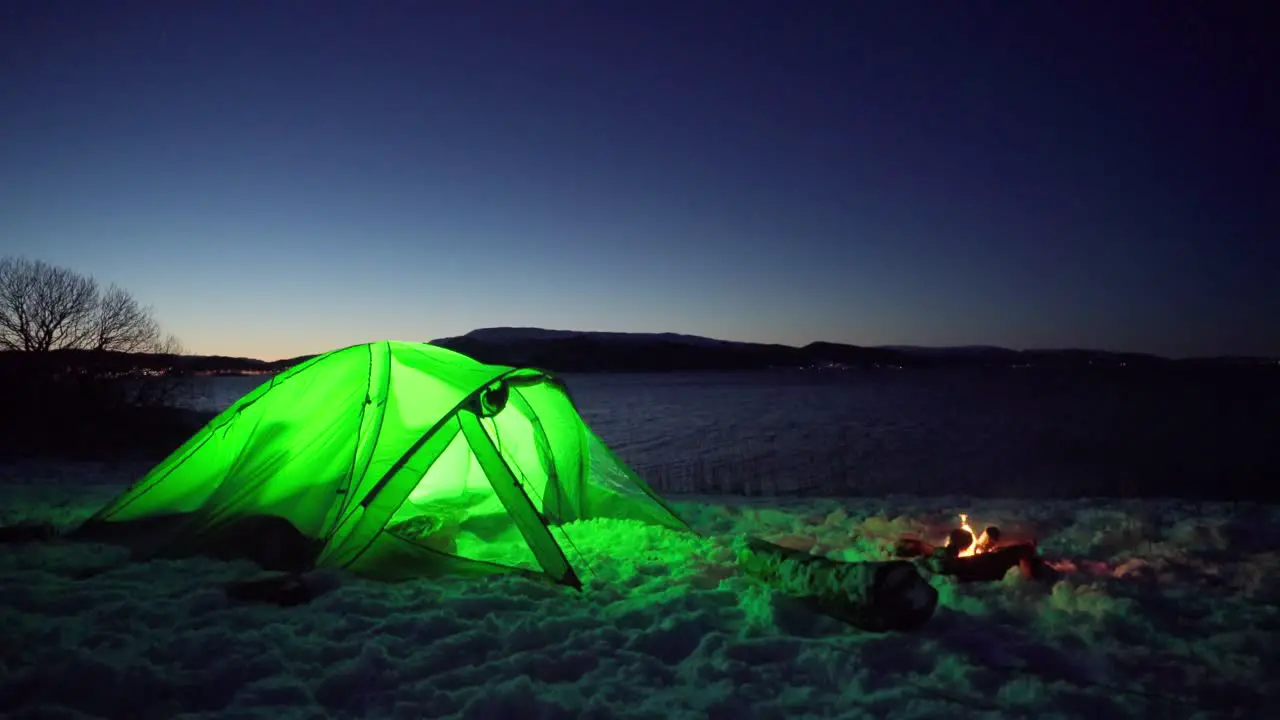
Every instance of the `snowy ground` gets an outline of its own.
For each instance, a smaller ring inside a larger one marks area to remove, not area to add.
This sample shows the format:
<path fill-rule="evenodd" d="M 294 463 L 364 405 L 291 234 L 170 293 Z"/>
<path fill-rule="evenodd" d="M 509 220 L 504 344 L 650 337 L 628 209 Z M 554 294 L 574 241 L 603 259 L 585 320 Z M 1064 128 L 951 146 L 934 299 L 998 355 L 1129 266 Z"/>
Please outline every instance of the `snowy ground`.
<path fill-rule="evenodd" d="M 419 581 L 389 586 L 350 578 L 303 609 L 235 605 L 226 600 L 219 583 L 255 574 L 252 566 L 196 560 L 123 565 L 80 580 L 81 570 L 109 566 L 124 558 L 115 548 L 70 545 L 0 546 L 0 715 L 11 718 L 378 717 L 572 718 L 1033 717 L 1265 717 L 1280 688 L 1273 669 L 1280 665 L 1280 509 L 1243 505 L 936 499 L 753 501 L 685 497 L 676 505 L 708 539 L 636 530 L 629 548 L 587 540 L 578 548 L 594 572 L 583 595 L 523 579 Z M 1052 588 L 1010 576 L 1002 583 L 959 585 L 935 576 L 942 604 L 932 621 L 915 634 L 868 635 L 803 609 L 735 572 L 725 543 L 742 533 L 801 544 L 846 560 L 877 556 L 879 539 L 906 532 L 944 533 L 961 511 L 975 523 L 1034 534 L 1065 577 Z M 0 466 L 0 524 L 35 518 L 67 523 L 84 518 L 146 467 L 33 465 Z"/>

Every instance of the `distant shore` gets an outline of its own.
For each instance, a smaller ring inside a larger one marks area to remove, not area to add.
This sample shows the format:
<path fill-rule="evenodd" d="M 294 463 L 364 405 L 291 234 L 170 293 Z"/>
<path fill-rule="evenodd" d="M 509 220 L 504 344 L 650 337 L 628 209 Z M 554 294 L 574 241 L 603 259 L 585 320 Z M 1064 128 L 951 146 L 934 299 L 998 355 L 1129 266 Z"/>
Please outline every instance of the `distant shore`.
<path fill-rule="evenodd" d="M 1066 349 L 1015 350 L 996 346 L 935 347 L 880 346 L 872 347 L 819 341 L 800 347 L 785 345 L 730 341 L 666 333 L 581 332 L 532 328 L 485 328 L 459 336 L 431 340 L 431 344 L 450 349 L 486 363 L 517 367 L 534 367 L 560 373 L 631 372 L 713 372 L 791 370 L 865 371 L 955 368 L 1023 369 L 1038 368 L 1098 370 L 1233 368 L 1280 369 L 1280 358 L 1225 356 L 1175 359 L 1143 353 Z M 181 355 L 98 353 L 91 358 L 95 365 L 121 375 L 235 376 L 275 374 L 313 358 L 314 354 L 272 361 L 217 355 Z M 87 361 L 82 352 L 64 351 L 57 355 L 69 368 Z M 0 352 L 0 371 L 6 371 L 19 354 Z"/>

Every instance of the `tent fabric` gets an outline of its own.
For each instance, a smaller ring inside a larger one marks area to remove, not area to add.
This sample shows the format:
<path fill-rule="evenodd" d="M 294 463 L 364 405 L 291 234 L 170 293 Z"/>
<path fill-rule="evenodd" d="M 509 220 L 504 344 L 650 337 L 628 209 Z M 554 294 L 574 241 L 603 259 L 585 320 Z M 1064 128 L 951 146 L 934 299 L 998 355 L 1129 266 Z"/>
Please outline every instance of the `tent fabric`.
<path fill-rule="evenodd" d="M 580 417 L 563 383 L 544 371 L 483 364 L 456 352 L 428 344 L 385 341 L 348 347 L 321 355 L 278 375 L 242 397 L 83 525 L 87 534 L 149 536 L 154 554 L 248 557 L 272 568 L 336 567 L 387 581 L 442 574 L 528 573 L 579 586 L 565 525 L 597 518 L 634 520 L 689 532 L 689 528 L 665 502 L 597 437 Z"/>

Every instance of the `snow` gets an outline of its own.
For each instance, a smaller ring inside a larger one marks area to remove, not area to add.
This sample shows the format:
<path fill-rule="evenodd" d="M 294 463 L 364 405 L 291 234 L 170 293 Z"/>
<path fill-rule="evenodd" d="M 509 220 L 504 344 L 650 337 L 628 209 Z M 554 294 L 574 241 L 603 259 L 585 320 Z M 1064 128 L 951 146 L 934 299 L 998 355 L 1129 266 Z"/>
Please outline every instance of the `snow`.
<path fill-rule="evenodd" d="M 220 583 L 258 574 L 249 564 L 194 560 L 129 563 L 115 547 L 57 543 L 0 546 L 0 627 L 0 715 L 10 718 L 321 718 L 325 717 L 572 718 L 1262 717 L 1280 682 L 1269 670 L 1280 662 L 1280 508 L 1257 505 L 1142 501 L 975 499 L 965 497 L 762 500 L 677 495 L 675 506 L 704 536 L 614 525 L 574 535 L 578 561 L 590 568 L 583 593 L 517 577 L 478 580 L 440 579 L 387 584 L 333 575 L 337 587 L 305 606 L 294 608 L 230 603 Z M 1063 575 L 1053 586 L 1020 579 L 1015 570 L 1001 582 L 959 585 L 944 577 L 929 578 L 940 594 L 939 611 L 921 631 L 908 634 L 869 635 L 810 611 L 737 572 L 728 545 L 746 533 L 849 560 L 880 558 L 885 538 L 916 531 L 938 540 L 962 511 L 976 528 L 996 524 L 1008 535 L 1032 536 Z M 65 526 L 84 518 L 147 469 L 136 465 L 26 463 L 0 466 L 0 523 L 48 519 Z"/>

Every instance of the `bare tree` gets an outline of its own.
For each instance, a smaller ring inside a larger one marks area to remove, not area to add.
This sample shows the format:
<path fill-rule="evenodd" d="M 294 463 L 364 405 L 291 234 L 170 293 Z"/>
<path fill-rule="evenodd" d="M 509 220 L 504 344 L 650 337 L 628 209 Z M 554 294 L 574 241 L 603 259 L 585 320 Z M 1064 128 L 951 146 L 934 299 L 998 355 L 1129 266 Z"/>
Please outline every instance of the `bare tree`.
<path fill-rule="evenodd" d="M 170 355 L 182 355 L 185 351 L 185 347 L 177 337 L 177 336 L 171 333 L 165 336 L 154 351 L 159 354 Z"/>
<path fill-rule="evenodd" d="M 151 351 L 159 344 L 160 332 L 158 324 L 151 315 L 149 309 L 143 307 L 128 293 L 113 284 L 99 296 L 97 309 L 89 315 L 86 331 L 88 341 L 94 349 L 110 349 L 128 352 Z"/>
<path fill-rule="evenodd" d="M 103 291 L 92 277 L 46 263 L 22 258 L 0 257 L 0 349 L 40 353 L 63 349 L 132 352 L 175 352 L 181 348 L 173 336 L 163 336 L 151 308 L 142 305 L 128 292 L 114 285 Z"/>

